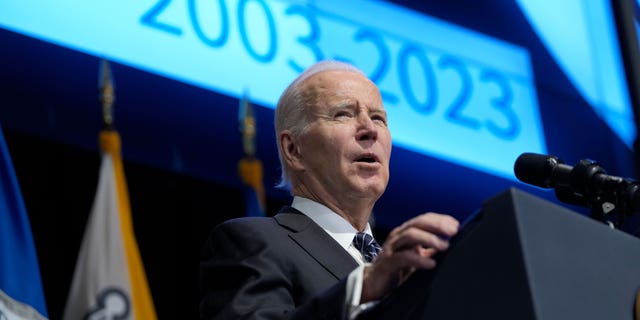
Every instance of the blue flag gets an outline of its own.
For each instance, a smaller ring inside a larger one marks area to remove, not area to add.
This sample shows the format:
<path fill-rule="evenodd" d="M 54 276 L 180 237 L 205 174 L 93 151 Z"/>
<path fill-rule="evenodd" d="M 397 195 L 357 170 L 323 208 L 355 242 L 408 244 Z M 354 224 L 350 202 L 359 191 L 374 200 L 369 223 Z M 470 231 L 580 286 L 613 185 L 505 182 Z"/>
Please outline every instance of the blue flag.
<path fill-rule="evenodd" d="M 0 126 L 0 319 L 44 319 L 48 318 L 37 258 L 29 221 L 5 141 Z"/>

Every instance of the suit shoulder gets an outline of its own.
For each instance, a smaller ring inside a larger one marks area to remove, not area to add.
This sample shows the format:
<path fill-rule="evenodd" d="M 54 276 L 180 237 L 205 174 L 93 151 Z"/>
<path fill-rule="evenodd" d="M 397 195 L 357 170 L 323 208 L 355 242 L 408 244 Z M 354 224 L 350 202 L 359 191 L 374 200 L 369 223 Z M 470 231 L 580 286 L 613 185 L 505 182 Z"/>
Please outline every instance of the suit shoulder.
<path fill-rule="evenodd" d="M 230 229 L 241 228 L 261 228 L 272 225 L 276 224 L 273 217 L 239 217 L 241 218 L 236 218 L 224 221 L 215 227 L 215 229 L 222 228 Z"/>
<path fill-rule="evenodd" d="M 281 229 L 273 217 L 241 217 L 227 220 L 214 227 L 209 236 L 215 237 L 224 234 L 228 236 L 239 237 L 244 237 L 256 239 L 262 235 L 267 236 L 275 232 L 279 229 Z"/>

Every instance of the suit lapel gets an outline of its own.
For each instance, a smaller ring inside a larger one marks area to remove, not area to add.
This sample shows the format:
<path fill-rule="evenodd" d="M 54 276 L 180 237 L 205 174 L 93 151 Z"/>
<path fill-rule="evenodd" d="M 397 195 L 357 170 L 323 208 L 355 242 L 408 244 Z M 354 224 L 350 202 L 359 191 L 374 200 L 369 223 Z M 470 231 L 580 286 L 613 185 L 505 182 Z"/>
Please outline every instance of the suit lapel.
<path fill-rule="evenodd" d="M 320 264 L 339 280 L 344 278 L 354 269 L 359 265 L 357 263 L 349 253 L 318 225 L 305 215 L 299 211 L 291 207 L 284 207 L 275 217 L 276 221 L 282 226 L 291 230 L 289 237 L 299 245 L 315 259 Z"/>

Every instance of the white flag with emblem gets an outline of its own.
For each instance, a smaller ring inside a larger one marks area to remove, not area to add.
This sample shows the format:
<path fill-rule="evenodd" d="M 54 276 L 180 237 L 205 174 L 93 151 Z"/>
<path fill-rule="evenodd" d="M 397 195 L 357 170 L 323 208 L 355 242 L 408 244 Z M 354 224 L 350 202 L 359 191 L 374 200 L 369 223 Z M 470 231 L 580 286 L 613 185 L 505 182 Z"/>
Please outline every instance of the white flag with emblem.
<path fill-rule="evenodd" d="M 128 195 L 120 153 L 120 140 L 117 132 L 106 130 L 100 133 L 100 144 L 103 155 L 96 195 L 84 235 L 63 317 L 66 320 L 91 319 L 157 319 L 133 230 Z"/>

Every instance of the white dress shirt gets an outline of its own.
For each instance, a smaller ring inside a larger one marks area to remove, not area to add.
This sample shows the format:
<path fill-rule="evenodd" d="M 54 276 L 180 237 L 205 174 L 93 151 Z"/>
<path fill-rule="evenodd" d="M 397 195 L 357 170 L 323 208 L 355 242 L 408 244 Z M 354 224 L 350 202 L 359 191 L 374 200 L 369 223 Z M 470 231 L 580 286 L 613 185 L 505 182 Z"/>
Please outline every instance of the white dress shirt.
<path fill-rule="evenodd" d="M 375 305 L 378 302 L 372 302 L 360 304 L 362 289 L 364 268 L 367 264 L 359 250 L 353 244 L 353 240 L 358 230 L 342 217 L 327 207 L 317 202 L 303 197 L 295 196 L 291 205 L 294 208 L 302 212 L 306 215 L 322 228 L 348 252 L 358 262 L 359 266 L 349 274 L 347 280 L 345 306 L 344 310 L 346 318 L 353 319 L 363 311 Z M 372 235 L 371 228 L 368 222 L 364 232 Z"/>

